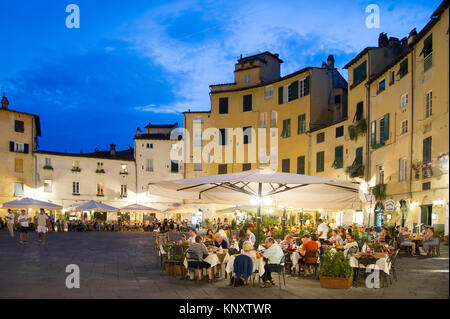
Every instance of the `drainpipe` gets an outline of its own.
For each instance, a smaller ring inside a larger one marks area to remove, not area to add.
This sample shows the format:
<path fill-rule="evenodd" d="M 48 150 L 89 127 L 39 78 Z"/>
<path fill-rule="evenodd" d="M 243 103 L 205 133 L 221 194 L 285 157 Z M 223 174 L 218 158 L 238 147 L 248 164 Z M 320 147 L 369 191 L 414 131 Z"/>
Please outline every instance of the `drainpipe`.
<path fill-rule="evenodd" d="M 411 122 L 410 143 L 410 163 L 409 168 L 410 172 L 409 185 L 409 194 L 412 202 L 412 177 L 413 151 L 413 147 L 414 125 L 414 65 L 415 49 L 414 47 L 411 51 L 411 59 L 410 57 L 411 63 L 411 99 L 410 97 L 411 105 Z"/>

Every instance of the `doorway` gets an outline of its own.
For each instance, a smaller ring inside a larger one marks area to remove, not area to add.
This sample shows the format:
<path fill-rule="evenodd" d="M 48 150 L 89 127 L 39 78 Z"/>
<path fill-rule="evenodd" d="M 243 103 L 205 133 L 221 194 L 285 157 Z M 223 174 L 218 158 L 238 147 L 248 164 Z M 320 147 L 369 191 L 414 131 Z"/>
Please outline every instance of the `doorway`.
<path fill-rule="evenodd" d="M 432 205 L 422 205 L 421 208 L 421 220 L 420 222 L 424 225 L 432 226 Z"/>

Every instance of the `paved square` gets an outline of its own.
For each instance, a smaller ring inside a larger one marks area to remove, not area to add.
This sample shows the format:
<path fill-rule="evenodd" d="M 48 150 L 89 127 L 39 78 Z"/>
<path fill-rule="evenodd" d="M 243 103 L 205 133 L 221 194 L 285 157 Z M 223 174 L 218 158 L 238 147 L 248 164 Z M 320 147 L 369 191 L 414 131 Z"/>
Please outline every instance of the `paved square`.
<path fill-rule="evenodd" d="M 153 234 L 133 232 L 117 233 L 113 232 L 61 233 L 49 233 L 46 245 L 42 245 L 38 242 L 36 233 L 29 233 L 29 242 L 24 245 L 19 245 L 17 233 L 15 238 L 11 239 L 6 231 L 0 231 L 0 271 L 2 275 L 0 281 L 0 298 L 173 298 L 191 299 L 196 298 L 353 298 L 422 298 L 445 299 L 449 297 L 449 246 L 441 245 L 441 257 L 426 259 L 402 256 L 397 261 L 398 281 L 387 288 L 371 289 L 360 287 L 343 290 L 323 289 L 317 280 L 310 279 L 286 277 L 286 288 L 273 287 L 266 289 L 248 286 L 235 288 L 228 286 L 228 280 L 223 279 L 211 284 L 204 282 L 192 282 L 169 276 L 159 269 L 159 258 L 153 251 Z M 76 264 L 80 267 L 81 281 L 79 289 L 66 289 L 65 280 L 69 274 L 64 271 L 68 264 Z"/>

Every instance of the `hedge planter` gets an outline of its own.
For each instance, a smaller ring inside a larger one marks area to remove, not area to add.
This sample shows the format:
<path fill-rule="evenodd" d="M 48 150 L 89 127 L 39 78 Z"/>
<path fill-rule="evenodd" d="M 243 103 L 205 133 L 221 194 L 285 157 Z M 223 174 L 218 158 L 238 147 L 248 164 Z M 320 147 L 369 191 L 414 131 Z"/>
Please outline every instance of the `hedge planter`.
<path fill-rule="evenodd" d="M 351 287 L 353 278 L 352 276 L 348 278 L 338 277 L 331 277 L 319 276 L 320 282 L 320 284 L 322 288 L 343 289 L 348 289 Z"/>
<path fill-rule="evenodd" d="M 178 276 L 186 276 L 186 271 L 187 273 L 185 266 L 182 264 L 178 264 L 176 265 L 175 266 L 175 275 Z"/>

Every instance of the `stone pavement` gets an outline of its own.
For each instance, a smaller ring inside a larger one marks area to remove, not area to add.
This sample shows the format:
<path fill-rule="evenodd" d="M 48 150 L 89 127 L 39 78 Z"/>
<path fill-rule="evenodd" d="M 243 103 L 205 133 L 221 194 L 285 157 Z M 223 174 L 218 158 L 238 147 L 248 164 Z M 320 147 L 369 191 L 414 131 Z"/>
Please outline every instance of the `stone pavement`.
<path fill-rule="evenodd" d="M 196 298 L 314 298 L 431 298 L 436 299 L 449 298 L 449 247 L 441 245 L 441 257 L 426 259 L 402 256 L 398 260 L 397 269 L 398 281 L 388 288 L 370 289 L 360 286 L 345 290 L 321 289 L 318 279 L 286 277 L 286 288 L 273 287 L 264 289 L 250 286 L 233 288 L 227 285 L 229 280 L 222 279 L 212 284 L 188 281 L 167 275 L 159 269 L 159 258 L 153 251 L 153 233 L 126 232 L 122 233 L 105 232 L 69 233 L 49 233 L 46 245 L 42 245 L 38 242 L 36 233 L 29 233 L 29 242 L 24 245 L 19 245 L 17 233 L 15 238 L 11 239 L 6 231 L 2 230 L 0 234 L 0 298 L 173 298 L 191 299 Z M 67 264 L 76 264 L 80 267 L 81 283 L 79 289 L 68 289 L 65 285 L 67 274 L 65 270 Z"/>

